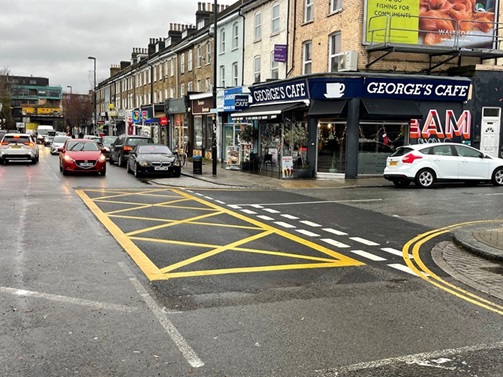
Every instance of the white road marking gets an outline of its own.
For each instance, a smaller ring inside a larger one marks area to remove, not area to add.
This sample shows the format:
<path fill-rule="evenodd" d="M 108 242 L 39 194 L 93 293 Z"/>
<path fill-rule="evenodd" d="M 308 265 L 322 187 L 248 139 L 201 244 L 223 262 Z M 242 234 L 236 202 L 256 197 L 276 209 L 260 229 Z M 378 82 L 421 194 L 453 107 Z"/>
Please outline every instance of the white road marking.
<path fill-rule="evenodd" d="M 341 242 L 335 241 L 337 240 L 329 239 L 320 239 L 323 241 L 333 246 L 341 248 L 346 248 L 350 247 L 350 246 Z"/>
<path fill-rule="evenodd" d="M 204 366 L 204 364 L 169 319 L 161 307 L 159 307 L 154 299 L 150 295 L 142 285 L 134 276 L 128 267 L 122 262 L 118 263 L 135 288 L 162 326 L 166 331 L 185 358 L 192 367 L 197 368 Z"/>
<path fill-rule="evenodd" d="M 261 215 L 257 216 L 257 217 L 263 220 L 270 221 L 275 220 L 274 218 L 264 215 Z"/>
<path fill-rule="evenodd" d="M 259 209 L 262 209 L 263 207 L 262 205 L 256 204 L 252 204 L 251 207 Z"/>
<path fill-rule="evenodd" d="M 4 287 L 0 287 L 0 292 L 13 294 L 19 296 L 41 298 L 53 301 L 64 302 L 62 303 L 74 304 L 83 306 L 87 306 L 96 309 L 105 309 L 126 312 L 132 312 L 138 308 L 121 305 L 88 300 L 65 296 L 45 293 L 14 288 Z"/>
<path fill-rule="evenodd" d="M 243 211 L 244 213 L 252 215 L 253 214 L 257 214 L 257 212 L 247 209 L 242 209 L 242 213 Z"/>
<path fill-rule="evenodd" d="M 268 208 L 264 208 L 264 211 L 271 213 L 279 213 L 281 212 L 273 209 Z"/>
<path fill-rule="evenodd" d="M 392 248 L 382 248 L 380 249 L 391 254 L 402 257 L 403 255 L 402 251 Z M 412 259 L 413 259 L 413 256 L 409 254 L 409 258 Z"/>
<path fill-rule="evenodd" d="M 340 236 L 347 235 L 347 233 L 345 232 L 340 231 L 335 229 L 329 228 L 323 228 L 322 230 L 327 232 L 330 233 L 337 235 L 342 235 Z"/>
<path fill-rule="evenodd" d="M 275 221 L 277 222 L 273 222 L 277 225 L 281 226 L 285 228 L 295 228 L 295 226 L 284 222 L 279 221 Z"/>
<path fill-rule="evenodd" d="M 198 196 L 204 197 L 202 196 L 205 196 L 201 193 L 194 193 Z"/>
<path fill-rule="evenodd" d="M 204 196 L 204 198 L 209 200 L 213 200 L 213 198 L 208 196 Z"/>
<path fill-rule="evenodd" d="M 351 252 L 356 254 L 362 257 L 375 261 L 385 261 L 386 259 L 376 255 L 370 253 L 363 250 L 351 250 Z"/>
<path fill-rule="evenodd" d="M 218 203 L 223 205 L 227 204 L 223 201 L 219 200 L 214 200 Z"/>
<path fill-rule="evenodd" d="M 355 364 L 338 368 L 334 368 L 329 370 L 318 370 L 315 372 L 324 372 L 327 376 L 326 371 L 327 372 L 335 376 L 340 373 L 344 373 L 357 371 L 374 369 L 390 365 L 395 365 L 403 363 L 416 363 L 422 360 L 427 360 L 435 358 L 460 355 L 460 354 L 486 350 L 498 349 L 503 347 L 503 342 L 495 342 L 497 343 L 483 344 L 458 348 L 438 350 L 434 351 L 391 358 Z"/>
<path fill-rule="evenodd" d="M 375 246 L 379 245 L 379 244 L 369 240 L 359 237 L 348 237 L 352 240 L 369 246 Z"/>
<path fill-rule="evenodd" d="M 408 273 L 412 275 L 417 276 L 417 274 L 407 266 L 400 264 L 388 264 L 388 266 L 401 271 Z"/>
<path fill-rule="evenodd" d="M 314 237 L 319 237 L 320 235 L 316 233 L 307 230 L 301 229 L 297 229 L 296 232 L 300 233 L 307 236 Z"/>
<path fill-rule="evenodd" d="M 367 202 L 384 201 L 382 200 L 384 199 L 381 198 L 377 199 L 361 199 L 345 200 L 323 201 L 317 201 L 295 202 L 285 202 L 267 203 L 263 205 L 272 206 L 293 205 L 301 205 L 308 204 L 306 205 L 329 203 L 348 203 L 363 202 Z"/>
<path fill-rule="evenodd" d="M 304 220 L 299 222 L 309 226 L 314 227 L 321 227 L 321 225 L 310 221 Z"/>
<path fill-rule="evenodd" d="M 228 205 L 228 207 L 235 209 L 241 209 L 241 206 L 237 205 Z"/>
<path fill-rule="evenodd" d="M 287 214 L 283 214 L 280 216 L 290 219 L 295 220 L 299 219 L 298 217 L 291 215 Z"/>

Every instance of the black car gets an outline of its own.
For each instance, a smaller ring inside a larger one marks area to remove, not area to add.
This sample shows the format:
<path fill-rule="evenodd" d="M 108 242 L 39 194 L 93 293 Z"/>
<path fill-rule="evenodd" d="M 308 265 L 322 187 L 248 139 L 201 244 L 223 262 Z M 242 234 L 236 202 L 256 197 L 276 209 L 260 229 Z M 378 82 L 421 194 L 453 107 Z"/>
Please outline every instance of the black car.
<path fill-rule="evenodd" d="M 129 154 L 127 165 L 127 169 L 128 173 L 134 173 L 134 175 L 138 177 L 146 175 L 163 175 L 176 177 L 180 177 L 181 171 L 181 167 L 179 161 L 167 145 L 150 143 L 137 145 Z"/>
<path fill-rule="evenodd" d="M 118 136 L 116 140 L 110 145 L 110 150 L 109 161 L 111 165 L 116 163 L 120 166 L 125 166 L 128 160 L 129 154 L 133 149 L 137 145 L 145 144 L 154 142 L 149 136 L 131 135 L 125 134 Z"/>

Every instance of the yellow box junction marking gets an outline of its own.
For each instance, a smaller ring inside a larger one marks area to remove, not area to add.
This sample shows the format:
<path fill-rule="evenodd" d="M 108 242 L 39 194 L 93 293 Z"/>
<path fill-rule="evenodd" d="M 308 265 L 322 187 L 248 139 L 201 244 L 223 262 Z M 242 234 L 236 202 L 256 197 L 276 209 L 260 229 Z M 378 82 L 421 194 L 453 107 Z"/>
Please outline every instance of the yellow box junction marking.
<path fill-rule="evenodd" d="M 142 190 L 110 189 L 75 190 L 78 195 L 121 245 L 150 280 L 165 280 L 174 278 L 229 274 L 301 269 L 328 268 L 365 265 L 364 263 L 343 255 L 323 246 L 297 236 L 216 204 L 190 194 L 178 189 L 163 189 Z M 219 245 L 197 242 L 141 237 L 142 233 L 176 226 L 181 224 L 198 225 L 251 230 L 258 233 L 226 244 Z M 234 252 L 259 254 L 285 258 L 286 264 L 262 266 L 234 267 L 219 269 L 188 271 L 176 271 L 182 268 L 228 251 Z M 132 241 L 143 241 L 191 247 L 204 248 L 205 250 L 197 255 L 159 269 Z M 245 245 L 253 241 L 265 238 L 272 235 L 276 235 L 315 250 L 325 256 L 302 255 L 297 253 L 248 248 Z M 179 220 L 134 216 L 134 211 L 153 207 L 184 209 L 189 211 L 200 212 L 196 215 Z M 125 233 L 110 219 L 117 218 L 146 221 L 152 221 L 155 225 Z M 226 214 L 250 225 L 240 225 L 220 223 L 211 223 L 202 220 Z M 123 200 L 129 196 L 139 196 L 137 195 L 156 197 L 162 201 L 158 203 L 148 204 Z M 98 207 L 97 203 L 119 204 L 128 207 L 105 213 Z M 306 261 L 306 263 L 288 263 L 289 258 Z M 90 199 L 87 193 L 100 193 L 101 195 Z M 202 206 L 190 205 L 196 202 Z M 187 206 L 179 205 L 186 202 Z M 170 195 L 164 194 L 168 190 Z M 170 199 L 165 202 L 161 199 Z"/>

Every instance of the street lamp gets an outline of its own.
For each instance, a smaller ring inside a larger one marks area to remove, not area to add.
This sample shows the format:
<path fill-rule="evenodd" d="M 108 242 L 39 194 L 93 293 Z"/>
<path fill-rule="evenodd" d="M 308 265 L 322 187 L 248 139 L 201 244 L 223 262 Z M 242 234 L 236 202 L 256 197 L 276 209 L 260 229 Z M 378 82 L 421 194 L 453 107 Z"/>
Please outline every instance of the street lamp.
<path fill-rule="evenodd" d="M 213 118 L 212 146 L 212 174 L 215 175 L 217 174 L 217 154 L 216 135 L 217 119 L 218 115 L 217 108 L 217 49 L 217 0 L 214 0 L 213 12 L 214 20 L 214 45 L 213 52 L 214 60 L 213 83 L 213 107 L 214 111 Z"/>
<path fill-rule="evenodd" d="M 96 131 L 97 125 L 97 113 L 96 88 L 96 58 L 91 56 L 89 56 L 88 59 L 93 60 L 94 66 L 94 78 L 93 97 L 94 117 L 94 124 L 93 135 Z"/>
<path fill-rule="evenodd" d="M 69 85 L 66 87 L 70 89 L 70 94 L 72 94 L 72 86 Z"/>

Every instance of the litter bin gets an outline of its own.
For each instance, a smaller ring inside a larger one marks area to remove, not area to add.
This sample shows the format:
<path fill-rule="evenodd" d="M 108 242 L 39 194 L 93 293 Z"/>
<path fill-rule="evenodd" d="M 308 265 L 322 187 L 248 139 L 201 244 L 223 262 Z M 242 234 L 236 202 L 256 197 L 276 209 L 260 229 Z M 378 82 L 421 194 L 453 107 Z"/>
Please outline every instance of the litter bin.
<path fill-rule="evenodd" d="M 202 157 L 200 156 L 193 156 L 193 173 L 196 174 L 202 174 Z"/>

